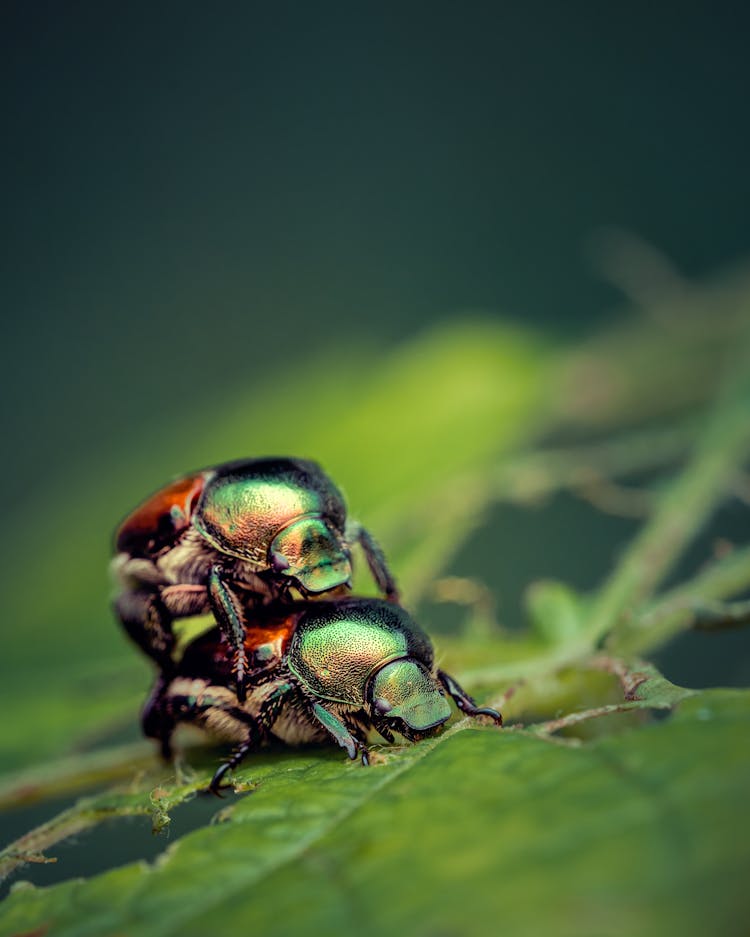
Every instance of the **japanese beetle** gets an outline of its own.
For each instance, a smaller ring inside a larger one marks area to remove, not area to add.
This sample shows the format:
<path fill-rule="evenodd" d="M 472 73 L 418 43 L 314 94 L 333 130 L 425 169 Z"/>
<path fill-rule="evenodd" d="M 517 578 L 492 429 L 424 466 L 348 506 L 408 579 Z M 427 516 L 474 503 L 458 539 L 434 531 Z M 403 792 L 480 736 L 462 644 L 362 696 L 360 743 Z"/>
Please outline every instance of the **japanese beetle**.
<path fill-rule="evenodd" d="M 273 737 L 292 744 L 333 739 L 354 759 L 359 755 L 365 765 L 369 762 L 365 735 L 371 727 L 392 743 L 395 731 L 411 742 L 437 733 L 452 713 L 445 694 L 452 698 L 460 710 L 470 716 L 486 715 L 502 726 L 501 714 L 490 708 L 479 708 L 452 677 L 435 667 L 432 641 L 401 607 L 381 600 L 349 598 L 259 611 L 254 626 L 246 632 L 245 650 L 250 664 L 247 700 L 241 704 L 232 688 L 232 671 L 222 650 L 219 629 L 212 629 L 188 646 L 171 681 L 159 680 L 144 713 L 144 733 L 161 741 L 164 757 L 170 757 L 170 738 L 178 722 L 193 723 L 222 740 L 238 743 L 234 755 L 215 773 L 209 789 L 217 793 L 225 773 L 238 765 L 247 753 Z"/>
<path fill-rule="evenodd" d="M 369 533 L 357 523 L 347 523 L 344 499 L 335 485 L 315 462 L 291 458 L 259 458 L 223 464 L 183 476 L 155 493 L 124 520 L 116 535 L 116 554 L 112 567 L 122 589 L 114 604 L 117 614 L 130 637 L 169 674 L 173 668 L 174 636 L 171 623 L 177 618 L 212 612 L 232 651 L 238 696 L 244 700 L 247 665 L 244 643 L 247 612 L 269 601 L 289 599 L 292 587 L 304 598 L 350 588 L 352 573 L 350 546 L 359 542 L 380 592 L 391 601 L 398 602 L 397 588 L 381 551 Z"/>

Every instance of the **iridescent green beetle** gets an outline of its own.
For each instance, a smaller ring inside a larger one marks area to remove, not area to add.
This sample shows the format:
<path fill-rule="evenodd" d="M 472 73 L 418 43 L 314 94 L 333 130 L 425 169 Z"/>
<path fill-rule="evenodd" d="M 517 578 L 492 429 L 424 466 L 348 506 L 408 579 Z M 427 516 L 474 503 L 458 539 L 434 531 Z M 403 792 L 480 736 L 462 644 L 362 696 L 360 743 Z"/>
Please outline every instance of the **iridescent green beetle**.
<path fill-rule="evenodd" d="M 113 568 L 122 590 L 114 607 L 129 636 L 158 663 L 167 679 L 173 671 L 173 619 L 212 612 L 231 648 L 238 696 L 244 699 L 247 664 L 243 643 L 248 613 L 268 602 L 288 599 L 292 587 L 304 598 L 349 589 L 352 575 L 351 546 L 360 543 L 377 585 L 388 600 L 398 602 L 397 588 L 380 549 L 364 527 L 347 521 L 344 500 L 337 487 L 315 462 L 290 458 L 262 458 L 224 464 L 181 477 L 152 496 L 124 520 L 117 533 Z"/>
<path fill-rule="evenodd" d="M 368 764 L 366 734 L 372 727 L 391 743 L 396 732 L 411 742 L 437 733 L 452 713 L 445 694 L 451 697 L 461 711 L 472 716 L 486 715 L 502 726 L 501 714 L 493 709 L 479 708 L 452 677 L 435 667 L 433 647 L 429 638 L 402 608 L 382 600 L 354 598 L 303 604 L 280 611 L 266 610 L 247 631 L 245 648 L 250 665 L 247 700 L 241 704 L 231 687 L 231 672 L 221 648 L 220 635 L 215 628 L 189 645 L 178 666 L 177 674 L 166 686 L 159 683 L 146 710 L 145 733 L 160 740 L 165 758 L 170 756 L 170 739 L 178 722 L 194 723 L 220 739 L 237 743 L 235 755 L 217 770 L 210 787 L 217 792 L 225 772 L 239 764 L 246 754 L 273 737 L 294 744 L 333 738 L 353 760 L 358 755 Z"/>

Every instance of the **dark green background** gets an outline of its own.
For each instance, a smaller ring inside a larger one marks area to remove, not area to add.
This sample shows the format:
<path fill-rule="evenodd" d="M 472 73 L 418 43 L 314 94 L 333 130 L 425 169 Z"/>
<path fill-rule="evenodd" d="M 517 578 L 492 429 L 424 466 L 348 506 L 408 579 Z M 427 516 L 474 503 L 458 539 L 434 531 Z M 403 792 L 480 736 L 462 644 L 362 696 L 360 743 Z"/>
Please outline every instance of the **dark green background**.
<path fill-rule="evenodd" d="M 4 250 L 3 355 L 5 415 L 3 481 L 11 487 L 13 512 L 35 497 L 51 471 L 64 477 L 87 459 L 94 470 L 102 454 L 190 410 L 196 398 L 221 400 L 225 388 L 256 378 L 283 381 L 286 368 L 313 347 L 337 349 L 348 341 L 380 347 L 434 319 L 468 308 L 486 308 L 570 333 L 603 318 L 617 297 L 593 276 L 584 249 L 600 225 L 621 224 L 658 245 L 689 273 L 706 273 L 748 251 L 748 10 L 744 5 L 555 3 L 253 4 L 10 2 L 3 5 L 2 41 Z M 254 452 L 251 439 L 238 442 L 238 455 Z"/>

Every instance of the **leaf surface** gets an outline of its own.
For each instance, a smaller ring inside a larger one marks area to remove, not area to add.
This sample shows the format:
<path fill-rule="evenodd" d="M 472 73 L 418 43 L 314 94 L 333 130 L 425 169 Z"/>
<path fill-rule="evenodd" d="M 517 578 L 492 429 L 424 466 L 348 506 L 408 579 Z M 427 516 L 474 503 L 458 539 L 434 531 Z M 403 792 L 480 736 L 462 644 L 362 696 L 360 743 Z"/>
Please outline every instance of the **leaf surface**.
<path fill-rule="evenodd" d="M 737 933 L 748 907 L 744 881 L 750 855 L 745 799 L 750 777 L 750 748 L 745 744 L 750 716 L 750 694 L 737 691 L 707 691 L 681 703 L 671 718 L 582 745 L 560 744 L 522 732 L 458 726 L 441 738 L 396 752 L 386 763 L 365 769 L 330 755 L 279 757 L 251 771 L 259 787 L 227 810 L 223 821 L 182 837 L 152 866 L 141 863 L 110 871 L 85 882 L 69 882 L 47 889 L 17 889 L 6 902 L 0 925 L 2 937 L 46 927 L 58 937 L 136 933 L 145 937 L 234 933 L 240 930 L 273 934 L 440 934 L 484 935 L 500 922 L 513 934 Z"/>

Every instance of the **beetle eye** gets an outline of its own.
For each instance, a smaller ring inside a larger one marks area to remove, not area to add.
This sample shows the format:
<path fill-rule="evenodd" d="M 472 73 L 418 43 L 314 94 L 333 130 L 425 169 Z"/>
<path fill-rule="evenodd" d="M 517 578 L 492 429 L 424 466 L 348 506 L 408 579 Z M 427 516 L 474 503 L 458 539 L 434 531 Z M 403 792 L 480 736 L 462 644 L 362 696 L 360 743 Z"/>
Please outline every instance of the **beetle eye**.
<path fill-rule="evenodd" d="M 279 553 L 273 552 L 271 555 L 271 566 L 274 571 L 278 573 L 288 570 L 290 565 L 286 558 Z"/>
<path fill-rule="evenodd" d="M 379 698 L 374 701 L 373 706 L 374 711 L 379 715 L 384 715 L 388 713 L 392 708 L 391 704 L 381 698 Z"/>

